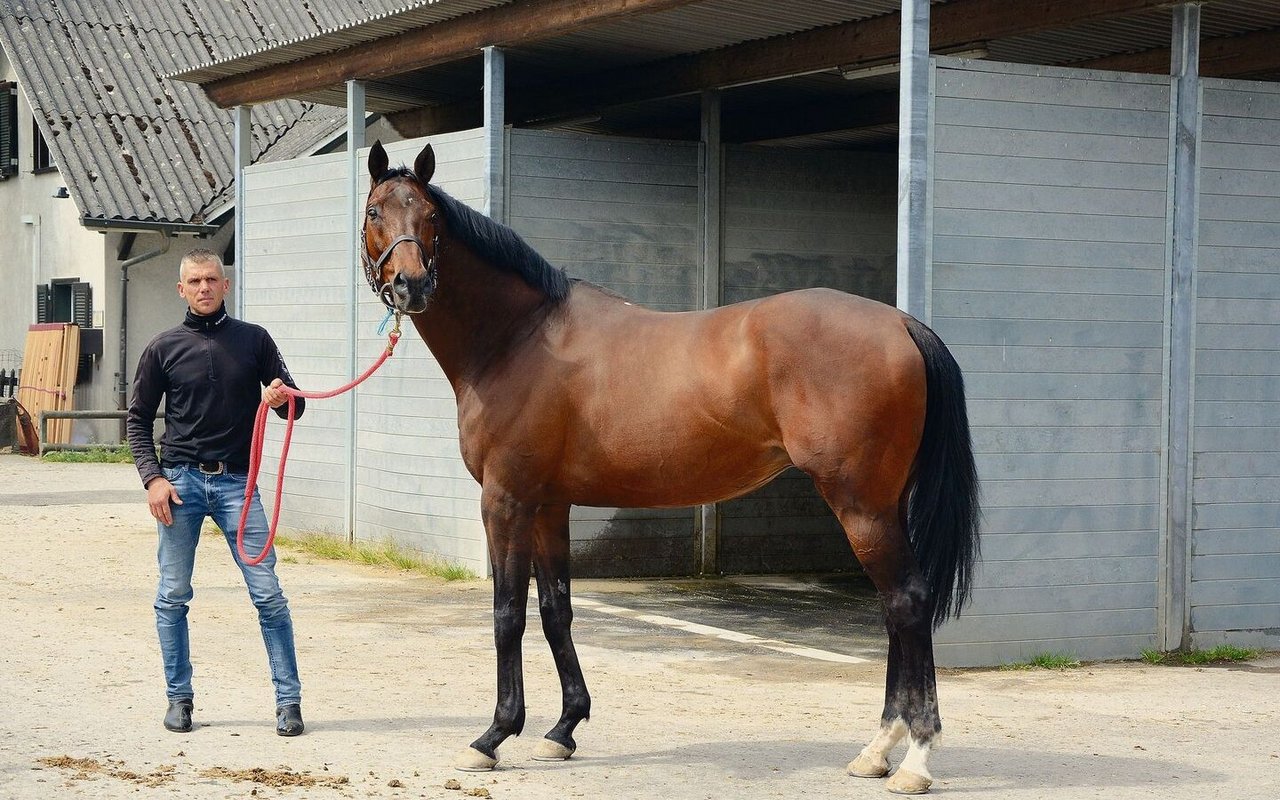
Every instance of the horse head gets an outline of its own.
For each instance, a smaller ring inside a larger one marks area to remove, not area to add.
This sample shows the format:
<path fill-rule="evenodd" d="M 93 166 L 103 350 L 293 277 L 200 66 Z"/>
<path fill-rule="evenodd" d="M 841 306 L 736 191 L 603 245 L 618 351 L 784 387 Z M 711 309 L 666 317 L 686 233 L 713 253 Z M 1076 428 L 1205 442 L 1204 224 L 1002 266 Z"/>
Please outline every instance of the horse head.
<path fill-rule="evenodd" d="M 405 168 L 389 169 L 387 153 L 379 141 L 371 149 L 368 164 L 371 182 L 362 229 L 361 257 L 370 286 L 388 308 L 404 313 L 419 313 L 425 310 L 435 290 L 442 221 L 428 186 L 435 170 L 435 157 L 431 145 L 427 144 L 416 158 L 412 172 Z"/>

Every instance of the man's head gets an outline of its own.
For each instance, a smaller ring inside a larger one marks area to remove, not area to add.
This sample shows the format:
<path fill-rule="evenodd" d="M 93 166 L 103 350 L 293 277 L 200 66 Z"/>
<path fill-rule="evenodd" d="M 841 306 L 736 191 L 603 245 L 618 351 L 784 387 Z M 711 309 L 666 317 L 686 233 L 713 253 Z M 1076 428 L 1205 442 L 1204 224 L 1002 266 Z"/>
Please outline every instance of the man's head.
<path fill-rule="evenodd" d="M 210 250 L 199 248 L 190 251 L 181 259 L 179 271 L 178 293 L 186 300 L 193 313 L 209 316 L 220 308 L 229 287 L 220 257 Z"/>

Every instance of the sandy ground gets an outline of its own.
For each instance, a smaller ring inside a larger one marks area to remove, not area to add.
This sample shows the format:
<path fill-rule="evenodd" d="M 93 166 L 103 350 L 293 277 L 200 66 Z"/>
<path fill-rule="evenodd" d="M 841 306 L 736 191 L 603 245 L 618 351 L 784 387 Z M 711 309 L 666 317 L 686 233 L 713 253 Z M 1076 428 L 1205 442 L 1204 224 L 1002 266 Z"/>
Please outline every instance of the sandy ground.
<path fill-rule="evenodd" d="M 594 701 L 594 718 L 578 729 L 579 754 L 565 764 L 532 762 L 532 747 L 559 711 L 558 683 L 535 618 L 526 636 L 527 731 L 503 745 L 499 770 L 481 775 L 456 772 L 451 758 L 486 727 L 492 712 L 494 671 L 487 582 L 452 584 L 286 553 L 280 571 L 295 612 L 308 732 L 295 740 L 276 736 L 265 656 L 251 607 L 221 537 L 207 536 L 198 559 L 192 629 L 197 729 L 188 735 L 169 734 L 160 725 L 165 703 L 152 614 L 155 533 L 130 466 L 44 464 L 16 456 L 0 456 L 0 642 L 0 798 L 467 798 L 700 798 L 887 797 L 880 781 L 846 777 L 844 767 L 874 730 L 882 702 L 883 659 L 844 665 L 655 625 L 623 615 L 580 607 L 574 629 Z M 975 798 L 1173 798 L 1280 797 L 1280 658 L 1272 656 L 1242 665 L 1204 669 L 1107 663 L 1064 672 L 950 671 L 938 678 L 946 736 L 932 759 L 936 794 Z M 659 584 L 593 581 L 576 586 L 582 596 L 620 608 L 662 588 Z M 760 636 L 786 638 L 786 631 L 761 631 Z"/>

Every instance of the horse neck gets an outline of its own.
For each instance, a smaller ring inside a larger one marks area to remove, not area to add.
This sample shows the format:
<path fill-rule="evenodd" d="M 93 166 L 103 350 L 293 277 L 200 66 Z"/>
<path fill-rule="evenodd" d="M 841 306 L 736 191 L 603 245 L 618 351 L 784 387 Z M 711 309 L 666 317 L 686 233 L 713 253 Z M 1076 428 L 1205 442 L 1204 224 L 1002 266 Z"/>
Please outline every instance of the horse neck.
<path fill-rule="evenodd" d="M 523 341 L 531 327 L 549 311 L 547 295 L 529 285 L 516 273 L 493 266 L 459 244 L 451 244 L 441 262 L 438 286 L 426 311 L 413 317 L 414 325 L 456 391 L 461 384 L 472 380 L 511 350 L 516 340 Z"/>

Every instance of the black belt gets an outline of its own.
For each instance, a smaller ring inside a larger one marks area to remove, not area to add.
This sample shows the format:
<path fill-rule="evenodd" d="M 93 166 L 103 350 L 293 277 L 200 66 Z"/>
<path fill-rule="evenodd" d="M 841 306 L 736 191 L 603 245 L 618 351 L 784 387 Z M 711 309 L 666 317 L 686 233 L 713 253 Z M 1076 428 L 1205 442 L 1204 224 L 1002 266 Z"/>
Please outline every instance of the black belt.
<path fill-rule="evenodd" d="M 242 473 L 247 472 L 247 467 L 243 465 L 230 463 L 222 461 L 205 461 L 203 462 L 163 462 L 162 466 L 172 468 L 186 465 L 194 468 L 202 474 L 213 476 L 231 472 Z"/>

